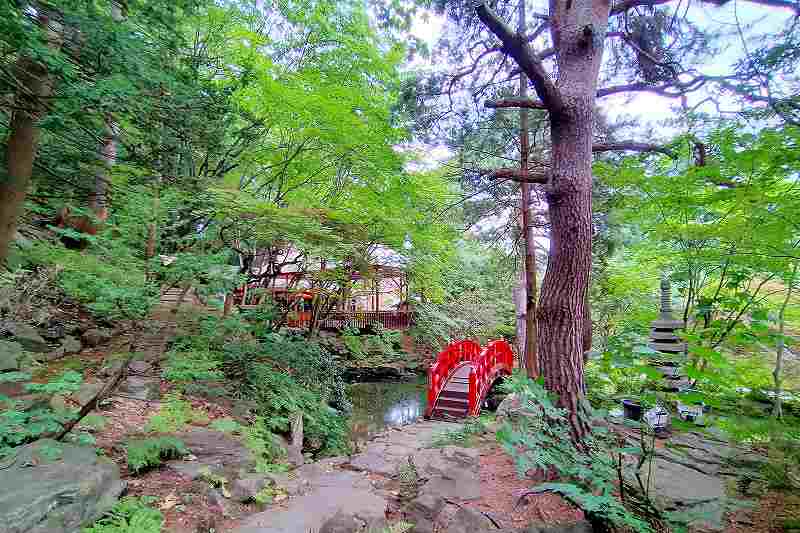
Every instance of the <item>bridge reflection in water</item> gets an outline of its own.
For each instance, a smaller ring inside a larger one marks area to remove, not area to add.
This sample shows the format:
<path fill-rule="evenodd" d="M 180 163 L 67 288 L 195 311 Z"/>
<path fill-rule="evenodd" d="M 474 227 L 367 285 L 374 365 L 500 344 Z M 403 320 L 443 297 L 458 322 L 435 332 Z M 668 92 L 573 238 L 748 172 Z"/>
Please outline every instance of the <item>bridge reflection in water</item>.
<path fill-rule="evenodd" d="M 358 383 L 349 386 L 348 392 L 353 405 L 353 411 L 350 419 L 352 439 L 356 441 L 363 441 L 367 440 L 387 427 L 401 426 L 413 423 L 423 417 L 426 398 L 426 381 L 419 380 L 411 382 L 382 382 Z"/>

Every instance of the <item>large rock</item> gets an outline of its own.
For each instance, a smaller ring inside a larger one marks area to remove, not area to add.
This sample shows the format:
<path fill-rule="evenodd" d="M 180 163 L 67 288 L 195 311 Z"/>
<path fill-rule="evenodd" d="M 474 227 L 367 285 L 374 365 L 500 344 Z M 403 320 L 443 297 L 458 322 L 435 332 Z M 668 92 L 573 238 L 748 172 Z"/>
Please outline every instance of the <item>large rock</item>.
<path fill-rule="evenodd" d="M 125 485 L 120 479 L 118 466 L 106 458 L 98 457 L 93 448 L 58 443 L 47 438 L 19 448 L 15 462 L 0 476 L 0 530 L 4 533 L 73 533 L 98 518 L 115 504 Z"/>
<path fill-rule="evenodd" d="M 441 496 L 433 494 L 427 493 L 419 496 L 410 502 L 403 511 L 404 516 L 409 522 L 414 524 L 426 522 L 433 523 L 441 512 L 445 505 L 445 501 Z"/>
<path fill-rule="evenodd" d="M 120 387 L 120 392 L 133 398 L 141 400 L 156 400 L 160 398 L 160 380 L 157 378 L 134 375 L 129 375 Z"/>
<path fill-rule="evenodd" d="M 80 352 L 82 348 L 82 345 L 80 341 L 74 337 L 69 335 L 62 338 L 61 341 L 61 347 L 66 355 L 74 354 Z"/>
<path fill-rule="evenodd" d="M 357 533 L 364 529 L 365 525 L 362 521 L 358 519 L 353 515 L 339 511 L 336 515 L 325 521 L 319 531 L 319 533 Z"/>
<path fill-rule="evenodd" d="M 24 350 L 36 353 L 45 353 L 51 350 L 49 345 L 42 336 L 38 333 L 36 329 L 28 325 L 20 323 L 14 323 L 9 325 L 9 330 L 14 337 L 14 340 L 21 345 Z"/>
<path fill-rule="evenodd" d="M 722 519 L 725 509 L 726 498 L 723 479 L 701 473 L 689 467 L 657 456 L 653 461 L 652 469 L 644 467 L 653 474 L 649 481 L 650 491 L 659 507 L 666 510 L 681 513 L 690 525 L 703 528 L 707 530 L 719 531 L 723 529 Z"/>
<path fill-rule="evenodd" d="M 72 395 L 72 399 L 81 406 L 83 406 L 90 402 L 103 388 L 105 384 L 99 382 L 88 381 L 81 384 L 80 389 Z"/>
<path fill-rule="evenodd" d="M 230 489 L 231 498 L 241 502 L 247 502 L 253 500 L 260 491 L 271 484 L 272 480 L 268 476 L 261 474 L 246 474 L 232 481 Z"/>
<path fill-rule="evenodd" d="M 229 435 L 217 431 L 202 429 L 196 429 L 175 435 L 187 446 L 195 460 L 190 461 L 186 460 L 176 460 L 167 462 L 168 467 L 192 479 L 200 477 L 204 471 L 237 473 L 234 477 L 238 477 L 238 472 L 247 472 L 255 466 L 255 460 L 250 451 L 239 441 Z"/>
<path fill-rule="evenodd" d="M 421 490 L 423 493 L 432 494 L 445 498 L 466 501 L 479 499 L 481 495 L 480 479 L 477 468 L 467 468 L 457 465 L 453 465 L 443 471 L 438 475 L 431 476 Z"/>
<path fill-rule="evenodd" d="M 108 342 L 111 340 L 111 334 L 108 330 L 96 328 L 92 328 L 84 332 L 82 336 L 82 340 L 83 344 L 89 347 L 95 347 Z"/>
<path fill-rule="evenodd" d="M 20 343 L 0 340 L 0 372 L 15 371 L 19 369 L 19 360 L 23 355 L 23 351 Z"/>

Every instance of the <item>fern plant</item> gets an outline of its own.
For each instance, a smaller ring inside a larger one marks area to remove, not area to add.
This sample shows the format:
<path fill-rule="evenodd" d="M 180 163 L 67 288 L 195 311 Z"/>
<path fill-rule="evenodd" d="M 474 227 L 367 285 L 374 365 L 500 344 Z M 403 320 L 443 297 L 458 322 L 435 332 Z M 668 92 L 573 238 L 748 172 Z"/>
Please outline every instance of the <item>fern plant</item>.
<path fill-rule="evenodd" d="M 175 459 L 188 454 L 189 452 L 182 440 L 172 436 L 161 436 L 129 441 L 125 447 L 126 451 L 128 469 L 137 474 L 147 469 L 159 466 L 163 460 Z"/>
<path fill-rule="evenodd" d="M 188 401 L 183 400 L 180 393 L 171 393 L 166 396 L 157 413 L 152 416 L 145 427 L 146 432 L 169 433 L 179 431 L 184 428 L 187 424 L 194 422 L 201 422 L 209 420 L 207 415 L 201 411 L 192 408 Z"/>
<path fill-rule="evenodd" d="M 505 383 L 506 390 L 518 396 L 523 415 L 514 417 L 497 432 L 498 439 L 509 454 L 515 458 L 518 471 L 522 477 L 531 470 L 556 473 L 559 479 L 559 483 L 544 483 L 533 488 L 531 493 L 557 492 L 583 509 L 589 517 L 637 532 L 651 532 L 648 522 L 627 508 L 616 496 L 618 490 L 617 483 L 625 483 L 619 470 L 619 454 L 624 451 L 617 448 L 608 431 L 595 430 L 583 440 L 580 447 L 576 447 L 572 440 L 566 411 L 556 406 L 546 390 L 539 384 L 518 373 Z"/>
<path fill-rule="evenodd" d="M 133 497 L 124 497 L 103 517 L 91 526 L 82 529 L 82 533 L 161 533 L 164 523 L 164 518 L 161 512 L 151 506 L 158 498 L 147 496 L 139 498 Z"/>
<path fill-rule="evenodd" d="M 32 408 L 27 408 L 20 402 L 4 396 L 0 395 L 0 403 L 5 404 L 5 409 L 0 411 L 0 457 L 10 454 L 13 447 L 35 440 L 43 436 L 54 434 L 62 430 L 64 425 L 76 415 L 72 410 L 55 410 L 48 404 L 44 403 Z M 46 395 L 69 394 L 78 390 L 82 382 L 82 376 L 75 371 L 67 371 L 58 377 L 45 383 L 27 383 L 24 388 L 28 392 Z M 32 376 L 21 372 L 0 373 L 0 382 L 17 382 L 29 380 Z"/>

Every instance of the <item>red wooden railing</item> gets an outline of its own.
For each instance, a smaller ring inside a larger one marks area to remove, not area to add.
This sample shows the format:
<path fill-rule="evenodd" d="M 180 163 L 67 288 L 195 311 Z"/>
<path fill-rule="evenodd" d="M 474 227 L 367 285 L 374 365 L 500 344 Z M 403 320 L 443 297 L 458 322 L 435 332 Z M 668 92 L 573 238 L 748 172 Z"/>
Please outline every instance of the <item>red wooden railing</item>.
<path fill-rule="evenodd" d="M 488 343 L 479 356 L 473 363 L 473 368 L 470 374 L 469 387 L 469 416 L 477 416 L 480 412 L 480 405 L 498 375 L 511 374 L 514 363 L 514 355 L 508 343 L 503 340 L 496 340 Z"/>
<path fill-rule="evenodd" d="M 341 329 L 345 327 L 361 329 L 365 329 L 371 326 L 380 325 L 385 329 L 394 330 L 404 330 L 410 328 L 412 321 L 412 313 L 405 311 L 334 311 L 319 323 L 322 329 Z"/>
<path fill-rule="evenodd" d="M 425 417 L 431 416 L 442 391 L 456 372 L 465 366 L 470 366 L 468 399 L 469 403 L 468 414 L 476 417 L 480 411 L 480 405 L 491 386 L 499 375 L 506 375 L 512 372 L 514 364 L 514 357 L 511 348 L 505 340 L 492 341 L 482 350 L 476 342 L 469 340 L 452 342 L 440 352 L 436 360 L 429 370 L 427 395 L 428 403 Z"/>

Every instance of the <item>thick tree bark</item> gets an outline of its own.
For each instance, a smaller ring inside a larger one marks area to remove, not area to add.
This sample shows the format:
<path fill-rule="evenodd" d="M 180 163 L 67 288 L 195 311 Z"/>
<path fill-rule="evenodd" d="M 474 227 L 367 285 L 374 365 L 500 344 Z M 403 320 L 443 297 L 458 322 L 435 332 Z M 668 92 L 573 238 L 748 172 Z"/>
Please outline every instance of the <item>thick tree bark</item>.
<path fill-rule="evenodd" d="M 550 0 L 549 19 L 558 75 L 556 82 L 550 77 L 522 34 L 514 32 L 482 2 L 476 2 L 476 13 L 485 26 L 502 41 L 504 49 L 530 79 L 550 119 L 552 148 L 550 173 L 546 193 L 551 223 L 550 246 L 547 270 L 543 281 L 537 314 L 539 331 L 539 358 L 547 389 L 559 395 L 559 404 L 568 410 L 574 438 L 578 442 L 590 429 L 586 415 L 585 388 L 583 374 L 584 330 L 588 317 L 585 305 L 591 264 L 592 232 L 591 165 L 592 161 L 593 117 L 598 78 L 610 8 L 610 3 L 588 0 Z"/>
<path fill-rule="evenodd" d="M 587 317 L 585 307 L 591 263 L 591 177 L 592 97 L 581 100 L 575 98 L 576 107 L 560 121 L 551 121 L 553 180 L 546 192 L 551 223 L 550 252 L 539 303 L 538 316 L 540 343 L 540 356 L 547 389 L 559 395 L 561 406 L 569 410 L 571 422 L 576 439 L 582 437 L 588 430 L 588 422 L 584 416 L 584 397 L 585 387 L 583 377 L 584 329 Z"/>
<path fill-rule="evenodd" d="M 15 98 L 15 110 L 12 114 L 6 146 L 5 163 L 7 176 L 0 176 L 0 265 L 6 262 L 17 228 L 17 221 L 26 198 L 38 147 L 39 131 L 37 123 L 45 113 L 44 99 L 52 92 L 52 81 L 45 66 L 23 55 L 17 62 L 16 69 L 20 85 Z M 37 21 L 44 30 L 50 48 L 57 51 L 61 47 L 62 39 L 61 25 L 43 12 Z"/>

